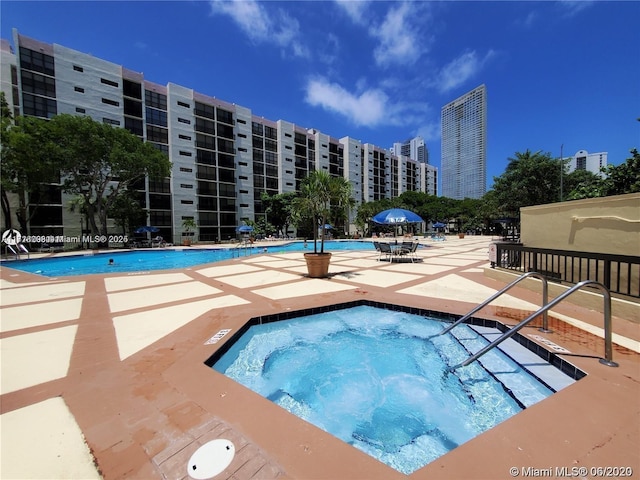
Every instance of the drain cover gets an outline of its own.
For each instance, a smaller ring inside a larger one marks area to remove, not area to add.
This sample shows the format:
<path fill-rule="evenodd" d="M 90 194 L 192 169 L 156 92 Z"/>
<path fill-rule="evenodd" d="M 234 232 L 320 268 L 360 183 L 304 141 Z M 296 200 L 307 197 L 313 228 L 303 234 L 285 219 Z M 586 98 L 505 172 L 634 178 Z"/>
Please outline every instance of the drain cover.
<path fill-rule="evenodd" d="M 227 468 L 234 458 L 235 452 L 235 446 L 231 441 L 224 439 L 217 439 L 206 443 L 196 450 L 191 457 L 187 466 L 187 472 L 190 477 L 196 480 L 204 480 L 212 478 L 220 473 Z"/>

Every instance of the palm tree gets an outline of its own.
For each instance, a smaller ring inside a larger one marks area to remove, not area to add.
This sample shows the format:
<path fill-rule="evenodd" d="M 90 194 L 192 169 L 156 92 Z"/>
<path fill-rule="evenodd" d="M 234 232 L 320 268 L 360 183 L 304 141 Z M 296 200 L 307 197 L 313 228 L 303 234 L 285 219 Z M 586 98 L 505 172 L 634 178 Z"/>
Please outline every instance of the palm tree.
<path fill-rule="evenodd" d="M 312 220 L 314 236 L 314 253 L 318 253 L 317 246 L 318 230 L 320 226 L 320 254 L 324 254 L 325 225 L 332 214 L 332 210 L 345 212 L 355 204 L 352 195 L 352 184 L 343 177 L 332 177 L 324 170 L 317 170 L 312 172 L 302 181 L 299 194 L 293 203 L 293 212 L 298 223 L 307 220 Z"/>

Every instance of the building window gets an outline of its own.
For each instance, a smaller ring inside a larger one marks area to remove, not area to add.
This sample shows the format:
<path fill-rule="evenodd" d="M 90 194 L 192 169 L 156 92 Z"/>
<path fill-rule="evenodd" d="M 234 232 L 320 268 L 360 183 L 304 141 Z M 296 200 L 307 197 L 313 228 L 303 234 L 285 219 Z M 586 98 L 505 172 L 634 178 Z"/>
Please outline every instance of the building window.
<path fill-rule="evenodd" d="M 47 118 L 51 118 L 57 114 L 57 105 L 55 99 L 46 98 L 24 93 L 23 96 L 23 107 L 25 115 Z"/>
<path fill-rule="evenodd" d="M 133 100 L 125 98 L 124 101 L 124 114 L 140 118 L 142 118 L 142 101 Z"/>
<path fill-rule="evenodd" d="M 101 83 L 107 85 L 114 87 L 118 87 L 119 85 L 117 82 L 113 81 L 103 78 L 101 78 Z"/>
<path fill-rule="evenodd" d="M 123 92 L 124 96 L 131 97 L 140 100 L 142 99 L 142 87 L 140 83 L 133 82 L 129 80 L 123 79 Z"/>
<path fill-rule="evenodd" d="M 177 101 L 177 105 L 182 107 L 189 108 L 190 108 L 190 105 L 187 103 L 179 101 Z"/>
<path fill-rule="evenodd" d="M 214 107 L 210 105 L 204 104 L 200 102 L 196 102 L 195 105 L 194 112 L 196 116 L 204 117 L 213 120 L 215 119 Z"/>
<path fill-rule="evenodd" d="M 115 125 L 119 126 L 121 122 L 117 120 L 110 119 L 105 117 L 103 117 L 103 122 L 104 124 Z"/>
<path fill-rule="evenodd" d="M 102 103 L 114 106 L 118 106 L 120 105 L 118 101 L 110 100 L 111 99 L 102 98 Z"/>
<path fill-rule="evenodd" d="M 48 55 L 28 49 L 29 48 L 20 47 L 20 64 L 21 68 L 42 73 L 51 76 L 55 76 L 55 71 L 54 60 L 52 56 Z"/>
<path fill-rule="evenodd" d="M 184 135 L 180 134 L 179 137 L 179 139 L 186 140 L 192 140 L 192 137 L 187 135 Z"/>
<path fill-rule="evenodd" d="M 586 164 L 587 158 L 585 157 L 578 157 L 576 160 L 576 170 L 586 170 Z"/>
<path fill-rule="evenodd" d="M 167 110 L 167 97 L 166 95 L 155 92 L 149 90 L 145 90 L 145 103 L 147 107 L 152 107 L 157 108 L 163 110 Z"/>
<path fill-rule="evenodd" d="M 148 141 L 164 143 L 168 143 L 168 130 L 164 128 L 157 127 L 149 125 L 147 125 L 147 139 Z"/>
<path fill-rule="evenodd" d="M 180 123 L 182 123 L 190 125 L 191 123 L 191 121 L 187 119 L 181 118 L 179 116 L 178 121 Z"/>
<path fill-rule="evenodd" d="M 74 89 L 76 92 L 83 93 L 85 92 L 85 89 L 80 87 L 75 87 Z"/>
<path fill-rule="evenodd" d="M 22 71 L 22 81 L 23 91 L 49 97 L 56 97 L 55 81 L 54 79 L 37 73 Z"/>
<path fill-rule="evenodd" d="M 132 133 L 141 137 L 142 137 L 144 132 L 143 128 L 143 124 L 142 120 L 126 117 L 125 118 L 125 128 Z"/>
<path fill-rule="evenodd" d="M 180 167 L 180 171 L 183 172 L 193 172 L 193 169 L 184 167 Z"/>
<path fill-rule="evenodd" d="M 73 65 L 73 70 L 75 71 L 82 72 L 84 71 L 83 67 L 77 65 Z"/>
<path fill-rule="evenodd" d="M 167 119 L 167 111 L 159 110 L 154 108 L 146 107 L 145 111 L 146 119 L 147 123 L 160 126 L 167 127 L 168 124 Z"/>
<path fill-rule="evenodd" d="M 185 156 L 190 157 L 192 156 L 192 152 L 184 151 L 179 151 L 179 155 L 181 156 Z"/>
<path fill-rule="evenodd" d="M 189 189 L 193 189 L 193 185 L 189 184 L 180 184 L 181 189 L 182 188 Z"/>
<path fill-rule="evenodd" d="M 75 111 L 78 113 L 85 114 L 86 112 L 86 110 L 84 108 L 76 107 Z"/>

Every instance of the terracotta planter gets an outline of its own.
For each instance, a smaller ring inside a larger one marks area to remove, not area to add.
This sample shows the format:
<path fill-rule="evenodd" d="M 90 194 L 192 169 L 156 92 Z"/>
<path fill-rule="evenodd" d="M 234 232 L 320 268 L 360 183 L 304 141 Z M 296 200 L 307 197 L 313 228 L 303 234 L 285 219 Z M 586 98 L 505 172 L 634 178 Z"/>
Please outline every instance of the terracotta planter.
<path fill-rule="evenodd" d="M 328 273 L 331 256 L 331 253 L 305 253 L 304 256 L 307 264 L 308 274 L 309 278 L 324 278 L 328 276 Z"/>
<path fill-rule="evenodd" d="M 185 246 L 191 246 L 191 239 L 189 238 L 183 238 L 182 241 L 182 245 Z"/>
<path fill-rule="evenodd" d="M 463 233 L 459 233 L 458 235 L 460 239 L 461 239 L 465 238 L 465 234 Z"/>

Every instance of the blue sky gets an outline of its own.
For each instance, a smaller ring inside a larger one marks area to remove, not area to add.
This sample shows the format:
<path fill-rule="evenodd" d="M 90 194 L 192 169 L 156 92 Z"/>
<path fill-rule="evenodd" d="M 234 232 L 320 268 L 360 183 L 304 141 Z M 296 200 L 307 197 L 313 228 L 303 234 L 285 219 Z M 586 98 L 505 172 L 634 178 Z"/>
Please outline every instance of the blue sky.
<path fill-rule="evenodd" d="M 500 175 L 515 152 L 540 150 L 559 157 L 561 145 L 566 156 L 583 149 L 592 152 L 608 152 L 610 164 L 619 164 L 628 157 L 630 148 L 640 148 L 640 53 L 640 2 L 632 1 L 391 1 L 176 1 L 41 2 L 1 0 L 1 36 L 12 40 L 12 27 L 27 36 L 79 50 L 143 73 L 147 80 L 162 84 L 172 82 L 251 109 L 254 114 L 274 120 L 281 119 L 340 138 L 347 135 L 385 148 L 419 134 L 426 139 L 432 165 L 440 166 L 440 113 L 442 106 L 481 84 L 486 84 L 488 102 L 487 179 Z"/>

